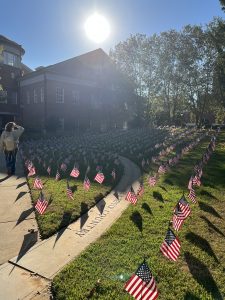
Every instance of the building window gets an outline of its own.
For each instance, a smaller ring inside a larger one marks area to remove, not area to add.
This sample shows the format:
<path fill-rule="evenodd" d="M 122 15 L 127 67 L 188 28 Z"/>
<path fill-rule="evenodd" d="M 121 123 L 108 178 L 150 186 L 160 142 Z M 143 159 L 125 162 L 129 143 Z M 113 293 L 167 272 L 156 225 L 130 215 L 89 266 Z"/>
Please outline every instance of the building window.
<path fill-rule="evenodd" d="M 56 103 L 64 103 L 64 88 L 57 87 L 56 90 Z"/>
<path fill-rule="evenodd" d="M 41 93 L 40 102 L 43 103 L 44 103 L 44 88 L 42 87 L 40 91 L 41 92 L 40 95 Z"/>
<path fill-rule="evenodd" d="M 72 104 L 74 104 L 78 105 L 80 100 L 80 95 L 79 91 L 72 91 Z"/>
<path fill-rule="evenodd" d="M 101 107 L 101 102 L 99 98 L 94 95 L 91 95 L 91 105 L 92 109 L 100 109 Z"/>
<path fill-rule="evenodd" d="M 3 90 L 3 88 L 1 84 L 0 85 L 0 104 L 7 104 L 7 91 L 5 90 Z"/>
<path fill-rule="evenodd" d="M 34 103 L 38 103 L 38 100 L 37 91 L 35 88 L 33 91 L 33 95 L 34 99 L 33 97 Z"/>
<path fill-rule="evenodd" d="M 30 92 L 28 90 L 26 93 L 26 100 L 27 104 L 30 104 Z"/>
<path fill-rule="evenodd" d="M 19 67 L 19 61 L 20 63 L 19 56 L 9 52 L 4 51 L 3 54 L 3 58 L 4 64 L 16 67 Z"/>

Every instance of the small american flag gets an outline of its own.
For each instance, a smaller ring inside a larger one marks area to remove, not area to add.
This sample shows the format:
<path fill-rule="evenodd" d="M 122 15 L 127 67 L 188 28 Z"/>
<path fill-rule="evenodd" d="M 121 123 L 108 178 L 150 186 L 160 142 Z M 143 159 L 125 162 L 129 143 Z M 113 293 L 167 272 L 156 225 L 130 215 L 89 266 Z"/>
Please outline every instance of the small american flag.
<path fill-rule="evenodd" d="M 84 181 L 83 185 L 85 190 L 89 190 L 91 185 L 90 181 L 87 176 L 86 176 L 84 180 Z"/>
<path fill-rule="evenodd" d="M 43 214 L 45 211 L 48 205 L 48 203 L 45 199 L 43 194 L 41 191 L 39 198 L 36 203 L 35 208 L 40 214 Z"/>
<path fill-rule="evenodd" d="M 71 177 L 73 177 L 77 178 L 78 177 L 80 173 L 78 169 L 74 167 L 70 174 Z"/>
<path fill-rule="evenodd" d="M 51 167 L 49 166 L 48 165 L 47 172 L 49 175 L 50 177 L 51 171 Z"/>
<path fill-rule="evenodd" d="M 200 178 L 196 175 L 193 179 L 193 185 L 195 185 L 200 186 L 201 184 Z"/>
<path fill-rule="evenodd" d="M 56 181 L 60 180 L 61 177 L 59 171 L 57 170 L 55 178 L 55 180 L 58 180 Z"/>
<path fill-rule="evenodd" d="M 101 184 L 104 180 L 104 178 L 105 178 L 103 173 L 102 172 L 98 172 L 95 177 L 94 180 Z"/>
<path fill-rule="evenodd" d="M 142 196 L 144 192 L 144 188 L 143 184 L 140 184 L 140 186 L 137 192 L 137 196 L 140 197 Z"/>
<path fill-rule="evenodd" d="M 60 168 L 64 173 L 67 169 L 67 165 L 64 163 L 62 163 Z"/>
<path fill-rule="evenodd" d="M 68 181 L 67 180 L 67 188 L 66 192 L 68 197 L 69 198 L 73 200 L 74 198 L 73 197 L 73 193 L 70 186 L 69 185 Z"/>
<path fill-rule="evenodd" d="M 155 185 L 157 181 L 156 177 L 155 176 L 151 176 L 150 178 L 149 176 L 149 185 L 151 186 L 155 186 Z"/>
<path fill-rule="evenodd" d="M 192 189 L 193 180 L 193 176 L 191 176 L 188 183 L 188 188 L 189 190 Z"/>
<path fill-rule="evenodd" d="M 126 200 L 132 203 L 132 204 L 136 204 L 137 200 L 137 197 L 132 187 L 132 185 L 126 196 L 125 200 Z"/>
<path fill-rule="evenodd" d="M 35 167 L 33 166 L 32 165 L 29 169 L 29 172 L 27 176 L 29 177 L 35 175 L 36 173 Z"/>
<path fill-rule="evenodd" d="M 164 165 L 160 165 L 159 170 L 158 168 L 158 173 L 161 174 L 167 173 L 166 172 L 166 167 Z"/>
<path fill-rule="evenodd" d="M 158 298 L 158 292 L 156 284 L 154 278 L 151 273 L 151 272 L 146 262 L 144 261 L 139 267 L 137 270 L 126 283 L 124 289 L 131 295 L 136 299 L 143 300 L 154 300 Z"/>
<path fill-rule="evenodd" d="M 191 209 L 187 201 L 183 195 L 180 200 L 179 199 L 178 204 L 182 211 L 183 215 L 185 219 L 190 215 L 191 211 Z"/>
<path fill-rule="evenodd" d="M 168 229 L 165 239 L 160 248 L 160 250 L 163 254 L 166 257 L 171 260 L 176 261 L 180 253 L 180 246 L 181 248 L 180 242 L 171 229 Z"/>
<path fill-rule="evenodd" d="M 41 179 L 38 177 L 36 177 L 34 183 L 33 187 L 37 189 L 43 189 L 43 185 Z"/>
<path fill-rule="evenodd" d="M 198 202 L 196 200 L 196 194 L 194 189 L 192 189 L 194 188 L 190 189 L 188 196 L 189 199 L 194 203 Z"/>
<path fill-rule="evenodd" d="M 178 231 L 182 225 L 184 220 L 190 215 L 191 211 L 190 207 L 188 203 L 184 197 L 184 195 L 178 202 L 174 210 L 174 214 L 172 220 L 173 224 L 173 228 Z"/>

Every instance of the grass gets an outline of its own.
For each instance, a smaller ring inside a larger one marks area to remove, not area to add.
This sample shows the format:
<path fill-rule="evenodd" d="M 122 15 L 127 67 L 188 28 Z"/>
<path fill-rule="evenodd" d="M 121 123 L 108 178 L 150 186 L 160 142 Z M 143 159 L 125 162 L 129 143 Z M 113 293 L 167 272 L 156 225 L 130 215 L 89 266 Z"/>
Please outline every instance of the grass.
<path fill-rule="evenodd" d="M 191 204 L 192 212 L 191 216 L 187 219 L 178 235 L 181 242 L 181 253 L 177 262 L 173 263 L 164 258 L 159 251 L 160 246 L 165 236 L 169 221 L 172 215 L 172 210 L 184 191 L 186 195 L 188 179 L 192 173 L 196 161 L 200 159 L 209 142 L 209 138 L 201 142 L 198 147 L 193 150 L 181 160 L 179 164 L 168 173 L 161 177 L 160 182 L 153 188 L 147 187 L 147 176 L 144 177 L 145 193 L 135 206 L 130 205 L 120 218 L 97 242 L 93 244 L 54 278 L 52 288 L 55 299 L 60 300 L 102 299 L 117 300 L 134 299 L 124 291 L 124 284 L 138 267 L 145 257 L 154 276 L 160 293 L 159 299 L 169 300 L 180 299 L 203 299 L 208 300 L 225 298 L 225 288 L 224 284 L 225 272 L 225 255 L 224 251 L 225 229 L 225 215 L 224 206 L 225 196 L 224 192 L 225 180 L 225 133 L 220 133 L 216 149 L 207 165 L 203 168 L 202 186 L 197 189 L 198 204 Z"/>
<path fill-rule="evenodd" d="M 117 183 L 123 173 L 123 169 L 122 166 L 117 166 L 117 175 L 115 181 L 109 173 L 105 172 L 106 182 L 102 184 L 92 181 L 90 189 L 86 192 L 83 187 L 83 179 L 75 179 L 71 177 L 69 184 L 73 192 L 73 199 L 69 199 L 66 193 L 67 181 L 66 177 L 56 182 L 55 178 L 43 176 L 39 176 L 44 184 L 43 192 L 49 203 L 48 207 L 43 216 L 36 212 L 36 217 L 41 237 L 46 238 L 50 236 L 59 230 L 77 219 L 86 212 L 111 191 L 111 190 Z M 35 204 L 41 192 L 33 188 L 33 185 L 35 178 L 28 178 L 33 203 Z"/>
<path fill-rule="evenodd" d="M 36 214 L 38 224 L 40 232 L 42 238 L 47 238 L 78 218 L 87 211 L 108 193 L 117 183 L 120 179 L 123 173 L 123 166 L 118 161 L 118 154 L 135 159 L 140 165 L 143 158 L 142 151 L 149 157 L 151 152 L 156 152 L 154 146 L 156 142 L 161 143 L 160 148 L 165 147 L 162 143 L 166 135 L 169 138 L 167 144 L 171 143 L 170 130 L 144 129 L 137 130 L 119 131 L 101 134 L 88 134 L 75 136 L 53 137 L 48 139 L 40 140 L 27 141 L 23 143 L 22 157 L 27 161 L 32 161 L 38 175 L 44 184 L 43 192 L 46 198 L 49 202 L 49 206 L 43 215 Z M 96 172 L 96 167 L 100 165 L 103 167 L 103 171 L 105 179 L 102 185 L 93 182 Z M 28 177 L 28 183 L 30 188 L 32 199 L 34 206 L 39 196 L 39 191 L 33 189 L 34 178 Z M 90 166 L 90 170 L 87 175 L 92 183 L 91 188 L 88 192 L 84 192 L 83 183 L 88 164 Z M 75 163 L 79 165 L 80 175 L 79 179 L 74 180 L 70 177 L 70 173 Z M 74 195 L 74 200 L 68 199 L 66 193 L 66 185 L 69 178 Z M 173 133 L 173 138 L 179 137 L 184 129 L 178 129 Z M 55 174 L 58 169 L 62 178 L 59 182 L 55 180 Z M 111 172 L 114 168 L 116 172 L 116 180 L 112 180 Z M 60 167 L 63 162 L 67 165 L 67 169 L 64 173 Z M 47 166 L 51 166 L 51 176 L 47 176 Z"/>

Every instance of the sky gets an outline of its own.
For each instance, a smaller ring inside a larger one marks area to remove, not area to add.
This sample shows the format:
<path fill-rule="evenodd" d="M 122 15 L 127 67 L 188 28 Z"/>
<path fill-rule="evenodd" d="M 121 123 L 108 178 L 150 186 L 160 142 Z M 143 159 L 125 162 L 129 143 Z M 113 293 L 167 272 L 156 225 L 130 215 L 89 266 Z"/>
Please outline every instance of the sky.
<path fill-rule="evenodd" d="M 25 54 L 23 57 L 23 63 L 33 69 L 39 66 L 47 66 L 79 55 L 98 48 L 102 48 L 106 53 L 118 43 L 127 39 L 132 34 L 141 33 L 150 36 L 155 33 L 158 33 L 172 29 L 181 30 L 183 26 L 189 24 L 204 25 L 211 21 L 215 16 L 225 17 L 220 6 L 219 0 L 0 0 L 0 34 L 5 36 L 21 45 L 25 50 Z M 87 18 L 96 11 L 107 19 L 110 24 L 111 31 L 109 36 L 104 42 L 97 44 L 90 40 L 86 35 L 84 29 L 84 24 Z"/>

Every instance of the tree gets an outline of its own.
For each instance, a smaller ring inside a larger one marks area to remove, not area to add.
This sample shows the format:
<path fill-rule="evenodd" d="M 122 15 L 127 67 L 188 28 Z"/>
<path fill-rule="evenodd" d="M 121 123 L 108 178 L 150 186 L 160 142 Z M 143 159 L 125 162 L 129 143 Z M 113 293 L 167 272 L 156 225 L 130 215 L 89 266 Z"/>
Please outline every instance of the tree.
<path fill-rule="evenodd" d="M 222 9 L 225 13 L 225 0 L 220 0 L 220 3 L 222 7 Z"/>

